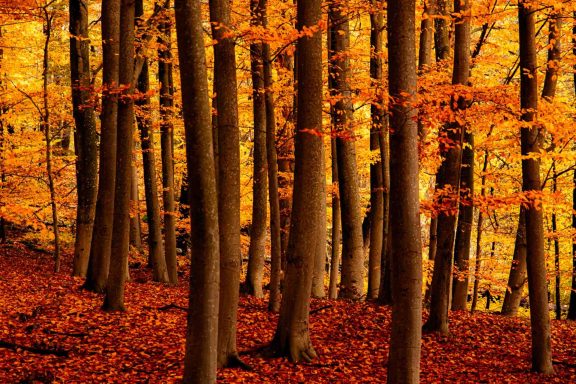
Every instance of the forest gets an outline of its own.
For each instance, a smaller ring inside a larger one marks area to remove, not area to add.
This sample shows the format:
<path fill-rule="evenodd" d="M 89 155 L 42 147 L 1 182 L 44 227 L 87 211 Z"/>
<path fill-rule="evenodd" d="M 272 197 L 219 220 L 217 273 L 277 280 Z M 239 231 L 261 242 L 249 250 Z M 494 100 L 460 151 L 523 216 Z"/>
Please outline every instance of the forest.
<path fill-rule="evenodd" d="M 561 0 L 0 0 L 0 382 L 11 383 L 216 383 L 509 383 L 575 383 L 576 379 L 576 1 Z"/>

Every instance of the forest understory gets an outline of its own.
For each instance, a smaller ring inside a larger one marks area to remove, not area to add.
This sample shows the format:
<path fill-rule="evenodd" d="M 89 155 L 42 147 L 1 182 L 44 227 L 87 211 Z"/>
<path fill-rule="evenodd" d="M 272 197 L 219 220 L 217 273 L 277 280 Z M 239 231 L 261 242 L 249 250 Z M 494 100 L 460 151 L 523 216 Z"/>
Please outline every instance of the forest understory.
<path fill-rule="evenodd" d="M 0 246 L 0 313 L 0 383 L 144 382 L 149 383 L 180 382 L 183 372 L 188 288 L 188 278 L 181 278 L 177 288 L 151 282 L 150 273 L 144 266 L 130 269 L 131 279 L 126 288 L 126 313 L 108 313 L 100 310 L 102 296 L 82 290 L 83 279 L 70 277 L 71 255 L 64 255 L 63 270 L 57 274 L 52 273 L 53 263 L 52 257 L 17 241 Z M 327 383 L 386 382 L 391 308 L 370 303 L 356 303 L 345 301 L 313 300 L 311 304 L 311 338 L 320 358 L 312 363 L 295 365 L 284 359 L 259 356 L 258 350 L 272 339 L 278 315 L 267 312 L 267 300 L 241 296 L 238 323 L 238 346 L 243 359 L 252 369 L 225 369 L 218 372 L 218 382 L 270 383 Z M 495 314 L 452 311 L 450 315 L 451 334 L 447 337 L 436 334 L 424 334 L 422 346 L 421 383 L 576 383 L 576 335 L 573 322 L 551 320 L 555 375 L 545 376 L 530 372 L 530 324 L 528 318 L 509 318 Z"/>

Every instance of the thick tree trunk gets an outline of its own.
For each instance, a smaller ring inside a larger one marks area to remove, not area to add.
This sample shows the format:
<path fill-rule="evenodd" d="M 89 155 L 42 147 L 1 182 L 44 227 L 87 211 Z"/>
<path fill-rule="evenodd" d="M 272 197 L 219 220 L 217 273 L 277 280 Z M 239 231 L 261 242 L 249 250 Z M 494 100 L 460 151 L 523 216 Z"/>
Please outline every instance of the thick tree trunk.
<path fill-rule="evenodd" d="M 277 329 L 272 343 L 272 347 L 295 362 L 303 360 L 310 361 L 317 356 L 311 343 L 308 324 L 310 298 L 314 264 L 323 225 L 319 220 L 323 208 L 322 187 L 325 181 L 325 172 L 322 145 L 322 47 L 321 30 L 316 30 L 310 35 L 301 36 L 297 43 L 299 80 L 298 85 L 297 120 L 295 150 L 296 162 L 294 186 L 293 215 L 290 231 L 284 292 Z M 322 15 L 321 0 L 310 0 L 297 2 L 297 29 L 314 28 L 320 22 Z"/>
<path fill-rule="evenodd" d="M 253 178 L 252 221 L 251 225 L 248 268 L 246 278 L 246 287 L 248 293 L 259 298 L 263 297 L 263 282 L 267 220 L 267 189 L 266 130 L 266 113 L 262 46 L 262 42 L 253 42 L 250 46 L 250 55 L 253 90 L 252 94 L 254 122 L 253 161 Z M 250 0 L 251 14 L 251 25 L 260 28 L 263 24 L 264 0 Z"/>
<path fill-rule="evenodd" d="M 454 250 L 454 246 L 456 223 L 459 201 L 460 175 L 463 133 L 465 126 L 455 123 L 443 127 L 442 135 L 446 136 L 449 146 L 443 141 L 440 145 L 440 151 L 445 156 L 443 160 L 437 175 L 437 185 L 441 188 L 448 188 L 452 196 L 439 199 L 438 203 L 440 211 L 438 215 L 437 230 L 437 249 L 434 261 L 434 268 L 431 286 L 431 294 L 430 315 L 424 327 L 426 331 L 436 332 L 447 334 L 449 330 L 448 325 L 448 314 L 450 302 L 452 273 L 452 258 Z M 456 34 L 457 49 L 455 51 L 452 84 L 457 85 L 466 85 L 470 74 L 470 0 L 455 0 L 455 9 L 460 11 L 460 19 L 457 25 Z M 456 96 L 450 105 L 457 105 L 456 114 L 467 107 L 465 97 Z"/>
<path fill-rule="evenodd" d="M 100 162 L 98 192 L 94 228 L 91 246 L 89 266 L 85 288 L 97 292 L 104 292 L 108 276 L 113 228 L 114 196 L 116 172 L 116 145 L 118 96 L 116 89 L 119 78 L 119 50 L 120 0 L 103 0 L 102 7 L 103 74 L 103 88 L 101 120 Z"/>
<path fill-rule="evenodd" d="M 169 22 L 162 22 L 159 26 L 160 35 L 158 39 L 161 46 L 158 51 L 159 61 L 158 76 L 160 84 L 160 116 L 162 171 L 162 175 L 164 219 L 164 251 L 168 274 L 169 282 L 174 285 L 178 283 L 178 276 L 176 242 L 176 219 L 174 174 L 173 141 L 173 115 L 174 99 L 173 72 L 171 48 L 171 28 Z M 171 2 L 167 1 L 164 7 L 164 12 L 168 11 Z"/>
<path fill-rule="evenodd" d="M 125 88 L 121 95 L 118 105 L 116 168 L 116 177 L 114 203 L 113 228 L 111 251 L 110 270 L 103 307 L 104 310 L 113 311 L 124 310 L 124 288 L 127 275 L 129 245 L 131 177 L 132 165 L 133 132 L 134 118 L 134 102 L 133 98 L 134 88 L 133 80 L 134 66 L 134 36 L 135 4 L 133 0 L 121 0 L 120 35 L 119 86 Z"/>
<path fill-rule="evenodd" d="M 473 134 L 468 127 L 461 127 L 464 131 L 464 145 L 462 151 L 462 160 L 460 182 L 460 197 L 458 223 L 457 227 L 454 257 L 454 263 L 457 269 L 457 274 L 453 280 L 453 289 L 452 310 L 466 310 L 468 290 L 470 245 L 473 220 L 474 168 L 474 139 Z M 455 0 L 454 5 L 455 13 L 460 15 L 455 19 L 455 39 L 453 84 L 467 85 L 470 74 L 470 56 L 471 38 L 470 34 L 471 22 L 471 0 Z M 460 110 L 467 107 L 466 103 L 461 96 L 457 103 Z"/>
<path fill-rule="evenodd" d="M 98 163 L 97 159 L 98 155 L 96 125 L 94 107 L 95 101 L 91 86 L 90 47 L 88 36 L 88 2 L 84 0 L 70 0 L 69 4 L 70 20 L 69 26 L 70 38 L 70 60 L 73 112 L 76 127 L 75 134 L 75 140 L 77 193 L 78 199 L 76 214 L 76 233 L 74 251 L 73 276 L 85 277 L 87 272 L 90 254 L 90 249 L 96 204 Z"/>
<path fill-rule="evenodd" d="M 357 175 L 355 140 L 352 124 L 353 114 L 353 107 L 351 99 L 350 76 L 350 64 L 348 56 L 350 35 L 348 16 L 343 8 L 344 3 L 338 4 L 331 3 L 329 7 L 329 30 L 332 47 L 329 51 L 330 94 L 336 100 L 333 109 L 333 121 L 336 137 L 340 200 L 341 205 L 343 250 L 342 255 L 342 276 L 339 297 L 358 300 L 362 297 L 364 289 L 363 273 L 364 265 L 364 250 L 362 226 L 362 218 L 360 210 L 360 199 Z"/>
<path fill-rule="evenodd" d="M 370 211 L 372 216 L 370 234 L 369 264 L 368 275 L 368 299 L 378 299 L 381 276 L 381 260 L 383 244 L 384 224 L 383 174 L 381 158 L 370 166 L 370 180 L 371 184 Z M 385 108 L 382 95 L 382 79 L 383 75 L 381 58 L 383 43 L 383 15 L 381 11 L 382 3 L 374 1 L 372 5 L 378 8 L 370 15 L 371 25 L 370 46 L 371 44 L 370 74 L 376 94 L 374 102 L 371 107 L 370 151 L 382 152 L 381 146 L 385 117 Z"/>
<path fill-rule="evenodd" d="M 532 339 L 532 367 L 535 371 L 546 374 L 553 373 L 551 352 L 550 327 L 548 308 L 546 272 L 542 210 L 540 204 L 532 197 L 530 203 L 526 210 L 527 266 L 529 290 Z M 537 58 L 535 38 L 535 13 L 533 9 L 528 7 L 522 2 L 518 5 L 519 11 L 520 68 L 521 78 L 521 98 L 522 120 L 526 124 L 521 130 L 521 144 L 523 157 L 540 152 L 539 128 L 534 125 L 538 103 L 537 78 Z M 541 191 L 540 171 L 540 160 L 536 158 L 524 158 L 522 162 L 523 192 L 536 192 Z"/>
<path fill-rule="evenodd" d="M 191 262 L 189 304 L 187 323 L 185 362 L 183 383 L 212 383 L 216 381 L 218 334 L 219 288 L 219 245 L 218 204 L 212 143 L 211 109 L 208 93 L 208 86 L 200 0 L 175 0 L 176 23 L 180 63 L 184 122 L 185 124 L 190 204 L 191 236 L 192 258 Z"/>
<path fill-rule="evenodd" d="M 434 36 L 436 60 L 437 62 L 448 59 L 450 55 L 450 31 L 452 22 L 451 21 L 449 0 L 436 0 L 436 5 L 435 14 L 437 16 L 434 20 Z"/>
<path fill-rule="evenodd" d="M 415 0 L 388 0 L 389 83 L 391 103 L 390 128 L 390 202 L 391 260 L 393 301 L 390 352 L 388 364 L 388 383 L 419 383 L 420 359 L 422 302 L 421 298 L 422 284 L 422 269 L 419 196 L 418 133 L 416 118 L 417 111 L 412 105 L 416 91 Z"/>
<path fill-rule="evenodd" d="M 212 24 L 213 39 L 217 40 L 218 44 L 214 45 L 214 64 L 217 119 L 218 155 L 218 213 L 220 241 L 220 293 L 218 331 L 218 367 L 224 367 L 236 364 L 239 360 L 236 343 L 236 328 L 239 293 L 240 263 L 240 163 L 237 88 L 235 46 L 234 39 L 229 35 L 231 4 L 228 0 L 210 0 L 210 17 Z"/>
<path fill-rule="evenodd" d="M 338 281 L 340 265 L 341 223 L 340 200 L 338 190 L 338 176 L 337 153 L 336 142 L 335 138 L 331 138 L 331 147 L 332 199 L 332 217 L 331 240 L 332 245 L 331 250 L 330 275 L 328 298 L 332 299 L 336 299 L 338 295 Z"/>

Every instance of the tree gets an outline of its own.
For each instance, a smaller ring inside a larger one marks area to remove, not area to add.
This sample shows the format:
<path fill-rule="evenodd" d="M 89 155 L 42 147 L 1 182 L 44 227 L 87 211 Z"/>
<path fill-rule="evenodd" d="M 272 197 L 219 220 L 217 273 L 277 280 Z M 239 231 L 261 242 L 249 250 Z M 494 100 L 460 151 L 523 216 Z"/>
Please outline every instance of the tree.
<path fill-rule="evenodd" d="M 460 173 L 460 199 L 454 251 L 454 263 L 457 269 L 457 274 L 453 279 L 452 310 L 466 310 L 468 292 L 470 247 L 473 219 L 474 173 L 474 136 L 469 127 L 462 127 L 463 133 L 462 163 Z M 455 21 L 455 48 L 454 59 L 453 84 L 467 85 L 470 74 L 470 54 L 471 0 L 457 0 L 454 4 L 455 13 L 459 15 Z M 464 96 L 459 96 L 458 105 L 461 110 L 465 109 L 467 101 Z"/>
<path fill-rule="evenodd" d="M 216 381 L 218 333 L 219 279 L 219 246 L 218 203 L 212 141 L 211 108 L 208 96 L 208 86 L 200 0 L 175 0 L 176 23 L 182 90 L 183 111 L 186 139 L 186 156 L 188 168 L 191 228 L 191 246 L 193 250 L 191 264 L 189 303 L 187 321 L 185 364 L 183 382 L 188 383 L 211 383 Z"/>
<path fill-rule="evenodd" d="M 134 113 L 134 50 L 135 4 L 133 0 L 121 0 L 120 29 L 119 87 L 123 90 L 119 100 L 117 116 L 116 177 L 114 196 L 114 208 L 110 268 L 103 308 L 109 311 L 125 311 L 124 300 L 124 294 L 125 282 L 127 275 L 130 226 L 130 199 L 131 185 Z"/>
<path fill-rule="evenodd" d="M 299 77 L 297 103 L 297 122 L 295 144 L 295 168 L 292 216 L 287 253 L 287 268 L 284 282 L 285 290 L 283 295 L 277 329 L 271 347 L 280 354 L 287 356 L 294 362 L 312 360 L 317 356 L 310 339 L 308 323 L 309 315 L 309 305 L 313 273 L 314 258 L 316 257 L 322 224 L 318 221 L 323 209 L 322 186 L 324 182 L 324 168 L 322 130 L 322 42 L 319 24 L 322 16 L 321 1 L 317 0 L 297 2 L 297 29 L 302 32 L 305 28 L 309 33 L 300 35 L 297 44 L 298 59 L 297 63 Z M 319 214 L 310 215 L 311 211 Z"/>
<path fill-rule="evenodd" d="M 216 97 L 218 149 L 218 207 L 220 258 L 220 294 L 218 336 L 218 367 L 224 367 L 240 363 L 236 344 L 236 330 L 241 256 L 240 251 L 240 164 L 236 65 L 234 40 L 230 28 L 230 3 L 226 0 L 210 0 L 210 17 L 212 25 L 212 36 L 218 43 L 214 45 L 214 86 Z"/>
<path fill-rule="evenodd" d="M 116 173 L 116 147 L 118 96 L 116 89 L 118 87 L 119 75 L 120 0 L 103 0 L 102 7 L 103 77 L 103 87 L 101 121 L 101 132 L 99 166 L 99 180 L 94 228 L 92 239 L 89 266 L 85 287 L 90 290 L 97 292 L 104 292 L 108 276 L 113 228 L 114 196 Z"/>
<path fill-rule="evenodd" d="M 368 274 L 368 288 L 367 299 L 378 299 L 381 276 L 381 264 L 384 236 L 385 210 L 382 161 L 379 159 L 370 166 L 370 186 L 371 190 L 370 201 L 370 213 L 372 217 L 370 233 L 369 267 Z M 383 140 L 383 131 L 386 119 L 382 93 L 382 67 L 383 31 L 384 27 L 383 22 L 382 6 L 380 2 L 374 1 L 372 6 L 377 7 L 370 16 L 371 24 L 370 39 L 371 43 L 370 76 L 376 90 L 375 100 L 371 107 L 371 116 L 372 122 L 370 134 L 370 151 L 382 152 L 381 144 Z"/>
<path fill-rule="evenodd" d="M 434 19 L 434 37 L 436 61 L 439 62 L 448 59 L 450 55 L 450 33 L 451 21 L 449 0 L 434 0 L 430 4 L 430 6 L 433 11 L 433 15 L 438 15 Z"/>
<path fill-rule="evenodd" d="M 69 7 L 70 21 L 69 25 L 70 39 L 70 62 L 72 93 L 73 113 L 76 126 L 75 132 L 76 174 L 78 201 L 76 215 L 76 235 L 75 239 L 73 275 L 85 277 L 87 273 L 96 204 L 97 189 L 98 157 L 97 139 L 94 106 L 95 101 L 91 84 L 90 49 L 88 30 L 88 5 L 86 0 L 70 0 Z"/>
<path fill-rule="evenodd" d="M 419 212 L 418 170 L 418 129 L 416 121 L 416 110 L 412 105 L 416 91 L 415 0 L 388 0 L 389 91 L 391 96 L 390 135 L 390 211 L 392 290 L 394 304 L 392 308 L 392 323 L 388 369 L 388 383 L 418 383 L 420 367 L 422 266 Z"/>
<path fill-rule="evenodd" d="M 550 329 L 548 308 L 543 223 L 541 204 L 533 195 L 527 195 L 529 204 L 526 208 L 526 221 L 527 263 L 530 306 L 530 312 L 532 339 L 532 370 L 546 374 L 553 374 L 550 339 Z M 527 156 L 533 153 L 540 153 L 540 129 L 535 123 L 538 105 L 537 72 L 537 59 L 535 37 L 535 11 L 529 2 L 523 1 L 518 4 L 519 20 L 520 63 L 521 90 L 520 100 L 523 124 L 521 130 L 521 139 L 522 155 Z M 524 192 L 536 192 L 541 191 L 540 173 L 540 159 L 532 157 L 528 158 L 524 157 L 522 161 L 522 188 Z"/>
<path fill-rule="evenodd" d="M 331 49 L 329 51 L 329 69 L 331 81 L 330 89 L 331 96 L 334 100 L 333 117 L 337 148 L 338 174 L 341 211 L 342 237 L 343 242 L 341 283 L 339 297 L 358 300 L 363 294 L 363 283 L 364 253 L 358 182 L 357 175 L 355 141 L 353 129 L 353 106 L 351 98 L 350 77 L 350 63 L 347 53 L 349 49 L 349 21 L 345 9 L 346 1 L 330 2 L 329 7 Z"/>
<path fill-rule="evenodd" d="M 248 293 L 259 298 L 263 297 L 262 286 L 263 282 L 266 234 L 267 204 L 266 205 L 267 192 L 266 188 L 267 178 L 266 137 L 266 112 L 264 78 L 264 68 L 262 50 L 263 43 L 254 41 L 250 45 L 250 55 L 253 93 L 252 91 L 254 123 L 254 134 L 253 161 L 254 166 L 253 183 L 252 218 L 250 233 L 250 241 L 248 267 L 246 278 L 246 286 Z M 262 0 L 250 0 L 251 18 L 251 26 L 260 28 L 263 24 L 264 5 Z"/>
<path fill-rule="evenodd" d="M 149 92 L 150 88 L 149 79 L 149 66 L 147 58 L 144 58 L 144 62 L 137 80 L 137 86 L 138 92 L 136 104 L 138 108 L 136 112 L 136 118 L 138 125 L 141 140 L 143 164 L 145 193 L 146 198 L 148 233 L 148 259 L 153 271 L 153 281 L 168 282 L 168 274 L 162 241 L 162 232 L 160 218 L 160 209 L 158 197 L 156 173 L 156 164 L 154 148 L 154 132 L 150 115 L 150 99 Z M 136 27 L 141 27 L 143 23 L 142 17 L 144 13 L 143 0 L 137 0 L 135 4 Z"/>
<path fill-rule="evenodd" d="M 158 76 L 160 84 L 160 110 L 161 120 L 160 124 L 161 134 L 162 177 L 164 218 L 164 251 L 170 284 L 178 284 L 178 278 L 176 240 L 176 219 L 174 173 L 174 145 L 173 141 L 174 135 L 174 127 L 172 121 L 173 116 L 174 98 L 173 70 L 171 48 L 171 26 L 166 13 L 171 2 L 167 0 L 162 7 L 165 11 L 159 24 L 160 35 L 158 39 L 160 46 L 158 50 Z M 156 2 L 156 8 L 161 6 Z"/>

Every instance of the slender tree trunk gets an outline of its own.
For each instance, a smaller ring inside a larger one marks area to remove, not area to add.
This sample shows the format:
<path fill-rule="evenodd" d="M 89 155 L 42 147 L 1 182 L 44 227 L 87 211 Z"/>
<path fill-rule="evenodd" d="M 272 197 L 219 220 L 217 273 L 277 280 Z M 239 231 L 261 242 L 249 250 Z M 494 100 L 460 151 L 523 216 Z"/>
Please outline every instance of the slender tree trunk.
<path fill-rule="evenodd" d="M 527 250 L 526 235 L 526 218 L 525 213 L 526 209 L 522 206 L 520 209 L 518 226 L 515 243 L 513 258 L 506 291 L 501 312 L 501 314 L 508 316 L 514 316 L 517 314 L 521 299 L 522 299 L 523 289 L 527 280 L 526 259 Z"/>
<path fill-rule="evenodd" d="M 326 183 L 324 178 L 323 180 L 321 196 L 322 196 L 322 205 L 324 208 L 320 211 L 318 220 L 321 227 L 319 230 L 319 237 L 317 245 L 317 252 L 314 261 L 314 269 L 311 296 L 315 298 L 324 298 L 326 294 L 324 284 L 326 265 L 327 249 L 326 251 L 327 237 L 327 230 L 326 223 L 327 219 L 326 212 Z M 322 147 L 322 155 L 324 160 L 324 144 Z"/>
<path fill-rule="evenodd" d="M 312 34 L 300 37 L 297 43 L 299 80 L 298 85 L 297 118 L 295 150 L 296 161 L 292 218 L 287 255 L 287 267 L 285 281 L 285 289 L 281 305 L 280 315 L 272 347 L 282 355 L 288 356 L 293 362 L 314 360 L 316 353 L 311 343 L 308 324 L 310 300 L 314 263 L 323 226 L 320 220 L 324 209 L 322 193 L 325 177 L 322 133 L 322 47 L 321 30 L 316 28 L 322 17 L 321 0 L 310 0 L 297 2 L 297 30 L 312 29 Z"/>
<path fill-rule="evenodd" d="M 58 213 L 55 188 L 54 177 L 52 169 L 52 138 L 50 132 L 50 116 L 48 88 L 49 62 L 49 47 L 51 39 L 52 29 L 52 22 L 54 14 L 49 12 L 46 5 L 42 10 L 44 15 L 44 31 L 45 37 L 43 55 L 43 70 L 42 74 L 43 84 L 43 98 L 42 121 L 42 125 L 45 141 L 46 168 L 50 198 L 50 202 L 52 214 L 52 225 L 54 236 L 54 251 L 53 255 L 54 261 L 54 272 L 60 272 L 60 243 L 58 223 Z"/>
<path fill-rule="evenodd" d="M 450 37 L 451 21 L 449 0 L 436 0 L 436 5 L 435 14 L 437 16 L 434 20 L 434 25 L 435 27 L 434 34 L 436 61 L 440 62 L 440 61 L 448 59 L 450 55 Z"/>
<path fill-rule="evenodd" d="M 116 175 L 116 145 L 118 96 L 117 91 L 119 76 L 119 50 L 120 0 L 103 0 L 102 9 L 103 73 L 103 88 L 101 122 L 100 161 L 98 192 L 93 236 L 91 246 L 89 266 L 85 288 L 97 292 L 104 292 L 106 285 L 109 270 L 113 225 L 115 179 Z"/>
<path fill-rule="evenodd" d="M 7 107 L 2 103 L 0 103 L 0 191 L 1 191 L 6 180 L 5 171 L 5 148 L 4 144 L 5 140 L 4 133 L 4 121 L 2 115 L 7 111 Z M 7 239 L 6 224 L 4 218 L 0 216 L 0 244 L 5 243 Z M 4 52 L 3 48 L 0 48 L 0 68 L 1 70 L 4 58 Z M 0 40 L 2 37 L 2 29 L 0 26 Z M 0 78 L 0 86 L 3 86 L 3 82 Z"/>
<path fill-rule="evenodd" d="M 119 85 L 124 89 L 118 104 L 117 142 L 116 163 L 116 177 L 114 201 L 113 227 L 109 278 L 106 288 L 106 294 L 104 300 L 103 309 L 110 311 L 125 311 L 124 300 L 124 288 L 127 275 L 129 243 L 130 215 L 130 201 L 134 115 L 134 101 L 133 97 L 134 89 L 133 79 L 134 67 L 134 50 L 135 4 L 133 0 L 122 0 L 120 16 L 120 38 Z"/>
<path fill-rule="evenodd" d="M 554 12 L 549 21 L 549 40 L 548 59 L 545 76 L 544 85 L 542 92 L 542 98 L 550 102 L 554 97 L 556 93 L 558 74 L 562 51 L 561 37 L 562 21 L 561 14 Z"/>
<path fill-rule="evenodd" d="M 467 302 L 469 275 L 469 265 L 470 247 L 473 218 L 474 176 L 474 139 L 473 134 L 468 127 L 461 127 L 464 131 L 464 145 L 462 151 L 462 160 L 460 182 L 460 195 L 459 212 L 455 243 L 454 262 L 457 269 L 457 274 L 453 280 L 453 289 L 452 310 L 466 310 Z M 455 0 L 454 5 L 455 13 L 460 14 L 455 21 L 455 42 L 453 84 L 467 85 L 470 74 L 470 56 L 471 38 L 470 34 L 471 22 L 471 0 Z M 463 110 L 467 107 L 466 102 L 462 96 L 458 101 L 459 109 Z"/>
<path fill-rule="evenodd" d="M 76 127 L 75 138 L 77 194 L 78 198 L 76 214 L 76 233 L 74 251 L 73 276 L 86 277 L 88 266 L 96 203 L 97 190 L 98 154 L 93 92 L 91 84 L 90 53 L 90 45 L 88 37 L 88 4 L 86 0 L 70 0 L 69 5 L 70 21 L 69 25 L 70 39 L 70 60 L 73 112 Z"/>
<path fill-rule="evenodd" d="M 390 164 L 389 135 L 388 118 L 386 115 L 382 121 L 383 129 L 380 145 L 382 170 L 383 176 L 383 234 L 381 260 L 381 277 L 378 296 L 378 302 L 383 305 L 392 305 L 392 289 L 391 248 L 390 225 Z"/>
<path fill-rule="evenodd" d="M 560 286 L 561 282 L 560 271 L 560 249 L 559 240 L 557 232 L 557 220 L 556 213 L 553 211 L 551 219 L 552 223 L 552 230 L 554 238 L 554 256 L 555 278 L 555 309 L 556 319 L 561 321 L 561 295 Z M 557 193 L 557 180 L 556 165 L 554 160 L 552 165 L 553 171 L 553 176 L 552 180 L 553 188 L 553 193 Z"/>
<path fill-rule="evenodd" d="M 210 15 L 213 38 L 219 42 L 214 47 L 215 80 L 214 85 L 216 96 L 218 151 L 218 210 L 220 242 L 220 292 L 218 334 L 218 368 L 238 364 L 239 360 L 236 343 L 236 329 L 239 292 L 240 264 L 240 157 L 236 66 L 234 37 L 230 36 L 230 23 L 231 3 L 227 0 L 210 0 Z"/>
<path fill-rule="evenodd" d="M 415 0 L 388 0 L 389 87 L 391 99 L 390 134 L 390 209 L 392 290 L 394 305 L 392 309 L 392 319 L 389 360 L 388 365 L 388 383 L 419 383 L 420 359 L 422 302 L 421 298 L 422 284 L 422 269 L 419 196 L 418 133 L 416 118 L 417 111 L 412 105 L 417 88 L 415 29 Z"/>
<path fill-rule="evenodd" d="M 340 262 L 341 225 L 340 202 L 338 182 L 338 176 L 337 153 L 336 142 L 335 137 L 331 139 L 332 191 L 332 217 L 331 240 L 332 244 L 331 253 L 329 292 L 328 297 L 331 299 L 336 299 L 338 294 L 338 282 Z"/>
<path fill-rule="evenodd" d="M 281 297 L 280 285 L 282 269 L 281 268 L 281 238 L 280 215 L 279 193 L 278 186 L 278 165 L 276 147 L 276 130 L 275 107 L 274 94 L 272 90 L 273 83 L 272 64 L 270 54 L 270 47 L 268 43 L 263 45 L 264 60 L 264 79 L 266 91 L 266 148 L 267 152 L 270 214 L 271 252 L 270 291 L 268 310 L 275 313 L 280 311 Z M 265 21 L 267 25 L 267 19 Z"/>
<path fill-rule="evenodd" d="M 466 127 L 460 124 L 456 123 L 445 126 L 442 134 L 446 136 L 450 145 L 449 149 L 444 141 L 440 145 L 440 150 L 445 156 L 437 175 L 437 183 L 440 188 L 448 187 L 452 195 L 438 201 L 440 211 L 438 215 L 437 232 L 437 251 L 434 261 L 434 268 L 431 286 L 431 296 L 430 315 L 425 325 L 425 330 L 447 334 L 449 330 L 448 323 L 448 315 L 450 300 L 452 273 L 452 257 L 454 250 L 454 243 L 457 214 L 459 206 L 460 171 L 461 163 L 463 134 Z M 452 84 L 457 85 L 466 85 L 470 74 L 470 0 L 454 0 L 455 9 L 460 16 L 456 28 L 456 46 L 454 61 Z M 455 113 L 464 110 L 467 102 L 464 96 L 455 96 L 454 100 L 449 104 L 457 106 Z"/>
<path fill-rule="evenodd" d="M 130 245 L 134 247 L 140 254 L 143 250 L 141 240 L 142 236 L 139 191 L 138 182 L 138 175 L 136 151 L 136 144 L 133 140 L 133 153 L 131 161 L 132 165 L 131 174 L 130 202 L 131 206 L 130 225 L 130 231 L 129 235 L 130 241 Z M 150 260 L 147 261 L 150 265 Z"/>
<path fill-rule="evenodd" d="M 535 198 L 530 198 L 530 204 L 526 209 L 527 266 L 529 290 L 532 339 L 532 367 L 535 371 L 546 374 L 553 373 L 551 353 L 550 328 L 547 294 L 546 269 L 544 250 L 544 239 L 542 210 Z M 537 58 L 535 38 L 535 13 L 533 9 L 527 7 L 522 1 L 518 6 L 519 12 L 520 69 L 521 77 L 521 99 L 522 119 L 525 125 L 521 130 L 521 139 L 522 155 L 527 156 L 534 153 L 540 153 L 539 128 L 534 125 L 538 105 L 537 76 Z M 537 192 L 541 190 L 540 173 L 540 160 L 536 158 L 524 158 L 522 162 L 523 192 Z"/>
<path fill-rule="evenodd" d="M 136 114 L 136 118 L 140 134 L 142 150 L 144 177 L 144 181 L 148 230 L 148 260 L 153 272 L 153 280 L 160 282 L 169 282 L 168 274 L 164 252 L 160 214 L 160 208 L 158 196 L 153 123 L 151 117 L 150 98 L 148 94 L 150 89 L 149 78 L 149 66 L 147 58 L 144 58 L 144 62 L 137 81 L 137 88 L 139 93 L 137 103 L 138 109 Z M 139 24 L 143 22 L 142 18 L 144 13 L 143 4 L 143 0 L 136 0 L 136 22 Z"/>
<path fill-rule="evenodd" d="M 218 203 L 212 142 L 211 109 L 208 93 L 208 85 L 200 0 L 175 0 L 176 23 L 180 63 L 184 122 L 186 135 L 186 154 L 187 158 L 190 202 L 191 236 L 192 254 L 190 280 L 189 307 L 187 321 L 185 363 L 183 383 L 214 383 L 216 379 L 218 335 L 219 291 L 219 244 Z"/>
<path fill-rule="evenodd" d="M 436 4 L 437 0 L 424 0 L 424 9 L 421 24 L 418 66 L 419 71 L 423 71 L 432 65 L 432 47 L 434 40 L 434 24 L 435 22 L 433 18 L 436 12 Z"/>
<path fill-rule="evenodd" d="M 336 99 L 333 110 L 334 129 L 336 133 L 337 156 L 339 177 L 339 189 L 341 200 L 343 250 L 342 255 L 342 276 L 339 297 L 358 300 L 362 297 L 364 288 L 363 274 L 364 264 L 364 250 L 361 213 L 357 175 L 355 141 L 352 125 L 353 115 L 353 107 L 351 99 L 350 78 L 350 64 L 348 56 L 349 46 L 349 25 L 348 16 L 343 8 L 345 3 L 339 4 L 331 3 L 329 7 L 329 24 L 332 48 L 329 52 L 329 76 L 332 80 L 330 88 L 331 96 Z"/>
<path fill-rule="evenodd" d="M 266 113 L 262 46 L 262 42 L 253 42 L 250 46 L 251 66 L 253 89 L 252 93 L 254 121 L 254 141 L 253 153 L 254 169 L 253 178 L 252 221 L 251 225 L 248 268 L 246 279 L 246 286 L 248 293 L 259 298 L 263 297 L 263 281 L 266 237 L 267 199 L 266 185 L 267 181 L 266 140 Z M 251 14 L 251 26 L 260 28 L 263 24 L 264 0 L 250 0 Z"/>
<path fill-rule="evenodd" d="M 174 285 L 178 283 L 178 276 L 176 244 L 176 219 L 174 174 L 173 137 L 173 117 L 174 99 L 173 72 L 171 48 L 171 29 L 170 22 L 161 22 L 159 26 L 160 36 L 158 40 L 161 47 L 158 51 L 159 61 L 158 75 L 160 84 L 160 110 L 161 120 L 160 124 L 161 138 L 162 176 L 164 219 L 164 251 L 168 274 L 169 282 Z M 163 7 L 165 13 L 169 9 L 170 1 L 166 1 Z M 157 2 L 156 7 L 160 6 Z"/>
<path fill-rule="evenodd" d="M 384 229 L 383 173 L 381 158 L 370 166 L 371 195 L 370 206 L 372 218 L 371 222 L 368 279 L 368 288 L 367 299 L 378 299 L 381 276 L 381 263 Z M 371 23 L 370 43 L 371 47 L 370 74 L 376 92 L 375 101 L 371 106 L 371 118 L 370 147 L 371 151 L 381 152 L 381 145 L 383 133 L 383 125 L 385 108 L 382 95 L 382 79 L 383 75 L 382 66 L 383 24 L 382 3 L 373 1 L 372 6 L 378 8 L 370 15 Z"/>
<path fill-rule="evenodd" d="M 472 299 L 471 309 L 471 313 L 474 313 L 476 309 L 478 298 L 479 283 L 480 275 L 482 250 L 481 245 L 483 220 L 484 216 L 482 210 L 479 210 L 477 226 L 476 245 L 475 263 L 474 274 L 474 281 Z M 481 181 L 481 197 L 484 198 L 486 194 L 486 190 L 485 186 L 486 182 L 486 173 L 488 165 L 489 155 L 487 150 L 485 153 Z"/>

